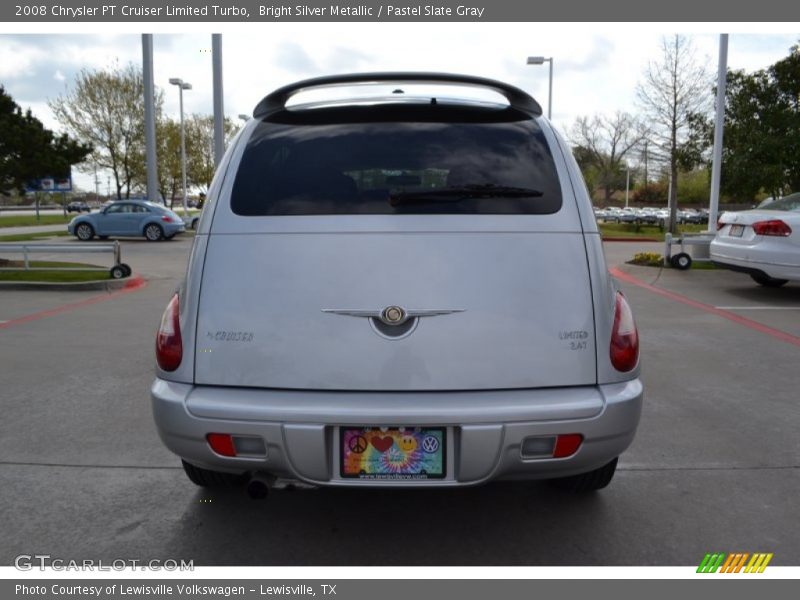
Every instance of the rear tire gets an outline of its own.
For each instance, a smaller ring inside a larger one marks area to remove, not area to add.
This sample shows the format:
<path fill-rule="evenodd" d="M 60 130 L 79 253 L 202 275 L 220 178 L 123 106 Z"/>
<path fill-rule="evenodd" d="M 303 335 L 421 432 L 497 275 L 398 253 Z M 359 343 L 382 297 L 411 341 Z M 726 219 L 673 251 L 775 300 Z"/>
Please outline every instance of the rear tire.
<path fill-rule="evenodd" d="M 145 238 L 149 241 L 159 241 L 164 239 L 164 232 L 161 226 L 155 223 L 151 223 L 145 227 L 144 232 Z"/>
<path fill-rule="evenodd" d="M 773 278 L 766 275 L 763 275 L 751 273 L 750 276 L 754 281 L 760 285 L 767 287 L 775 288 L 780 287 L 786 284 L 789 280 L 779 279 Z"/>
<path fill-rule="evenodd" d="M 182 461 L 183 468 L 188 478 L 195 484 L 201 487 L 235 487 L 243 485 L 247 479 L 246 474 L 237 475 L 229 473 L 214 471 L 197 467 L 183 460 Z"/>
<path fill-rule="evenodd" d="M 550 480 L 551 484 L 559 489 L 573 493 L 583 493 L 595 491 L 605 488 L 611 481 L 615 473 L 618 458 L 615 458 L 604 466 L 590 472 L 568 477 Z"/>
<path fill-rule="evenodd" d="M 116 265 L 110 269 L 110 275 L 112 279 L 121 279 L 126 277 L 126 270 L 120 265 Z"/>
<path fill-rule="evenodd" d="M 670 259 L 670 264 L 675 268 L 679 270 L 687 270 L 691 268 L 692 263 L 692 259 L 690 255 L 684 252 L 672 256 Z"/>

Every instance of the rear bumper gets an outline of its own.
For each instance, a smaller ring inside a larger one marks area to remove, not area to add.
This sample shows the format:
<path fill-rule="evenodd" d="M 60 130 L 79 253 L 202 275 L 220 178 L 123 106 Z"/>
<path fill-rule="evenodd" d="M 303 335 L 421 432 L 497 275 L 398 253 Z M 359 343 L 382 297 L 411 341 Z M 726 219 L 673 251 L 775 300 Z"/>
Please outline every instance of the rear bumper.
<path fill-rule="evenodd" d="M 715 239 L 710 245 L 710 258 L 715 265 L 735 271 L 758 275 L 765 275 L 777 279 L 800 280 L 800 264 L 792 264 L 777 261 L 774 257 L 780 255 L 769 247 L 758 247 L 754 244 L 749 245 L 729 243 Z M 768 246 L 763 241 L 759 246 Z"/>
<path fill-rule="evenodd" d="M 151 390 L 153 414 L 161 439 L 172 452 L 198 467 L 235 473 L 265 471 L 282 478 L 297 479 L 317 485 L 361 486 L 446 486 L 473 485 L 496 479 L 533 479 L 562 477 L 596 469 L 621 454 L 632 442 L 640 416 L 643 393 L 640 379 L 616 384 L 588 387 L 498 391 L 411 393 L 359 393 L 267 390 L 187 385 L 156 379 Z M 448 428 L 448 477 L 442 481 L 365 481 L 340 479 L 337 459 L 338 429 L 339 425 L 370 426 L 443 426 Z M 576 433 L 584 435 L 584 442 L 573 456 L 560 459 L 523 459 L 520 450 L 524 437 Z M 211 450 L 205 436 L 214 432 L 263 437 L 268 451 L 265 458 L 222 457 Z"/>

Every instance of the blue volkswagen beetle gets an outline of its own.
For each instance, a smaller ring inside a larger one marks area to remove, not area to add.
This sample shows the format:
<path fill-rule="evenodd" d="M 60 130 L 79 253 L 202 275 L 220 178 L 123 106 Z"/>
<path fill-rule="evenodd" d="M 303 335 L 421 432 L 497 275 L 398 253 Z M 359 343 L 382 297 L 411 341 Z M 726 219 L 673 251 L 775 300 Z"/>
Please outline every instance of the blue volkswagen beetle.
<path fill-rule="evenodd" d="M 149 241 L 156 241 L 173 238 L 177 233 L 185 232 L 185 223 L 177 214 L 164 206 L 143 200 L 125 200 L 112 203 L 99 211 L 74 218 L 68 225 L 68 232 L 82 241 L 87 241 L 96 236 L 102 239 L 112 236 L 143 236 Z"/>

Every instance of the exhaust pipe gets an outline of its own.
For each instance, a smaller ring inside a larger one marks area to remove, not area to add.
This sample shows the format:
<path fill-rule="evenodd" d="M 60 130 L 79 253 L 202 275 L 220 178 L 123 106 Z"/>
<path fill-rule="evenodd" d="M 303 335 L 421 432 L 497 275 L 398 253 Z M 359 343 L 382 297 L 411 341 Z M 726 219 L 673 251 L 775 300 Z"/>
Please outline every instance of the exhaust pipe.
<path fill-rule="evenodd" d="M 273 476 L 263 473 L 255 472 L 246 485 L 245 490 L 249 497 L 254 500 L 262 500 L 267 498 L 270 489 L 275 479 Z"/>

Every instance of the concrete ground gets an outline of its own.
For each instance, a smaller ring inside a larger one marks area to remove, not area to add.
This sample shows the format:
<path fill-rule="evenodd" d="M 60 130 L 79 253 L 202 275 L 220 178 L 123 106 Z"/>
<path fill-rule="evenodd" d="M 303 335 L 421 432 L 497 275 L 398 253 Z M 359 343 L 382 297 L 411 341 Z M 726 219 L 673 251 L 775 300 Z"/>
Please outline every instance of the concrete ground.
<path fill-rule="evenodd" d="M 163 308 L 184 272 L 191 236 L 167 242 L 125 241 L 122 258 L 149 279 L 146 288 L 98 300 L 99 293 L 0 291 L 0 503 L 4 533 L 0 538 L 0 564 L 11 564 L 16 555 L 40 553 L 66 559 L 192 559 L 199 565 L 697 565 L 706 552 L 774 552 L 774 565 L 800 565 L 800 523 L 797 497 L 800 485 L 800 411 L 796 365 L 800 356 L 800 285 L 792 284 L 777 290 L 757 287 L 747 276 L 723 271 L 679 271 L 623 266 L 622 286 L 634 309 L 640 330 L 646 398 L 640 429 L 610 486 L 598 494 L 571 497 L 540 483 L 496 484 L 465 490 L 374 491 L 331 489 L 275 491 L 266 502 L 251 501 L 241 491 L 207 492 L 186 480 L 177 459 L 162 446 L 152 424 L 148 393 L 152 375 L 154 334 Z M 639 250 L 663 251 L 662 244 L 606 243 L 609 266 L 620 265 Z M 16 321 L 40 312 L 41 318 Z"/>

